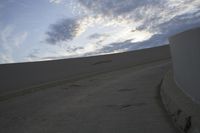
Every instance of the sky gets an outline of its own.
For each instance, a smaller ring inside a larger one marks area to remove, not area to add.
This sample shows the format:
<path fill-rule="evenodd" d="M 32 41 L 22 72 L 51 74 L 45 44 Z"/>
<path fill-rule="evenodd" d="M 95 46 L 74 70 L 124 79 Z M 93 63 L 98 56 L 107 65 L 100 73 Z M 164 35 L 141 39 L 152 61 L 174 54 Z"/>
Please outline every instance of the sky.
<path fill-rule="evenodd" d="M 80 57 L 99 55 L 129 51 L 164 45 L 168 44 L 168 38 L 173 35 L 192 28 L 200 27 L 200 0 L 0 0 L 0 64 L 24 62 L 28 62 L 49 60 Z"/>

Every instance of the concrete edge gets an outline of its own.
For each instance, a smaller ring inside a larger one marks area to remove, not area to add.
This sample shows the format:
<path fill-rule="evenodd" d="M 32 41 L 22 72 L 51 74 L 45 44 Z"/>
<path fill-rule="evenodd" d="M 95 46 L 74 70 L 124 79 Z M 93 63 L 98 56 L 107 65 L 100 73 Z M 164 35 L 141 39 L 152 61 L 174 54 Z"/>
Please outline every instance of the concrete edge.
<path fill-rule="evenodd" d="M 193 100 L 188 97 L 176 84 L 174 80 L 172 70 L 170 70 L 165 76 L 162 81 L 160 90 L 161 100 L 163 103 L 163 104 L 174 124 L 182 133 L 200 133 L 200 108 L 199 104 L 193 102 Z"/>

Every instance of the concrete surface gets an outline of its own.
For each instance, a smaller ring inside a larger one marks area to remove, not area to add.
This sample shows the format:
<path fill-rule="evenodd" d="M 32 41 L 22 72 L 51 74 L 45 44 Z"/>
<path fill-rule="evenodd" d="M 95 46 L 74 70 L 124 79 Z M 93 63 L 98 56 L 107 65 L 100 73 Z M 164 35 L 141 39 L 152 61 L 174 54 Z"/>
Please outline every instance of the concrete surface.
<path fill-rule="evenodd" d="M 87 75 L 98 74 L 98 73 L 107 72 L 136 65 L 147 63 L 164 59 L 170 58 L 169 46 L 160 46 L 162 47 L 157 47 L 146 49 L 129 52 L 99 56 L 70 59 L 57 60 L 51 61 L 38 62 L 26 63 L 6 64 L 0 65 L 0 97 L 16 92 L 24 90 L 30 87 L 48 83 L 56 81 L 69 80 L 84 77 Z"/>
<path fill-rule="evenodd" d="M 174 123 L 181 132 L 186 133 L 200 133 L 200 106 L 196 103 L 189 97 L 186 94 L 175 82 L 172 70 L 170 70 L 165 76 L 162 83 L 161 88 L 161 94 L 162 100 L 170 116 Z"/>
<path fill-rule="evenodd" d="M 170 65 L 169 60 L 163 60 L 163 61 L 151 63 L 135 67 L 131 67 L 127 69 L 120 70 L 81 79 L 76 81 L 66 82 L 65 84 L 61 84 L 55 87 L 50 87 L 39 91 L 8 99 L 8 100 L 0 102 L 0 133 L 146 133 L 150 132 L 155 133 L 173 133 L 177 132 L 166 112 L 163 107 L 159 95 L 159 85 L 165 72 L 169 69 Z"/>
<path fill-rule="evenodd" d="M 187 95 L 195 102 L 197 102 L 200 106 L 200 27 L 198 28 L 192 29 L 176 35 L 170 38 L 170 45 L 172 57 L 174 74 L 176 82 L 180 89 L 182 89 L 185 93 Z"/>

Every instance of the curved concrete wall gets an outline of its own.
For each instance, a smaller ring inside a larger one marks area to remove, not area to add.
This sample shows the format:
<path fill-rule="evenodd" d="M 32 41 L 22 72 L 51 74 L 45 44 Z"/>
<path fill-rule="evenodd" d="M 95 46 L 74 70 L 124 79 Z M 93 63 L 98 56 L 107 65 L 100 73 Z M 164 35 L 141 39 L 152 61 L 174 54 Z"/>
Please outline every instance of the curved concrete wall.
<path fill-rule="evenodd" d="M 99 73 L 106 72 L 132 66 L 161 60 L 170 58 L 169 47 L 168 45 L 166 46 L 158 47 L 125 53 L 108 55 L 92 57 L 80 58 L 51 61 L 40 62 L 28 63 L 8 64 L 0 65 L 0 96 L 11 92 L 16 91 L 27 88 L 32 86 L 50 82 L 54 81 L 65 80 L 73 79 L 83 77 L 87 75 L 95 74 Z"/>
<path fill-rule="evenodd" d="M 200 108 L 199 104 L 195 102 L 189 97 L 186 94 L 177 84 L 174 79 L 173 72 L 174 71 L 170 70 L 169 71 L 164 77 L 161 86 L 160 95 L 161 93 L 161 98 L 162 102 L 165 107 L 165 108 L 172 120 L 175 126 L 183 133 L 200 133 Z"/>
<path fill-rule="evenodd" d="M 174 73 L 175 80 L 178 86 L 189 96 L 195 101 L 199 103 L 200 103 L 200 28 L 196 28 L 198 29 L 194 29 L 181 33 L 170 38 L 170 45 L 172 57 Z"/>

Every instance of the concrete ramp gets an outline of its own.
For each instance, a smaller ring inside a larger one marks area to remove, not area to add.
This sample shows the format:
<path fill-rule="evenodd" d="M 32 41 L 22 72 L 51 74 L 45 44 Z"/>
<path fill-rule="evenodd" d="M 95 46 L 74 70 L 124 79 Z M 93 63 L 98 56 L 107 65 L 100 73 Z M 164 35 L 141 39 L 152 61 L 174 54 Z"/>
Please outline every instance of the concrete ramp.
<path fill-rule="evenodd" d="M 0 132 L 3 133 L 146 133 L 150 132 L 155 133 L 173 133 L 177 132 L 164 109 L 160 99 L 159 90 L 159 85 L 165 73 L 171 66 L 170 60 L 160 60 L 162 61 L 157 61 L 110 72 L 95 75 L 85 78 L 68 82 L 62 84 L 35 92 L 23 95 L 6 100 L 0 102 Z"/>
<path fill-rule="evenodd" d="M 145 133 L 149 132 L 158 133 L 175 133 L 177 131 L 162 104 L 159 92 L 160 88 L 160 84 L 164 75 L 171 66 L 171 61 L 170 57 L 169 46 L 163 46 L 154 48 L 147 49 L 118 54 L 83 58 L 62 60 L 43 62 L 25 63 L 0 65 L 0 115 L 0 133 L 135 133 Z"/>

